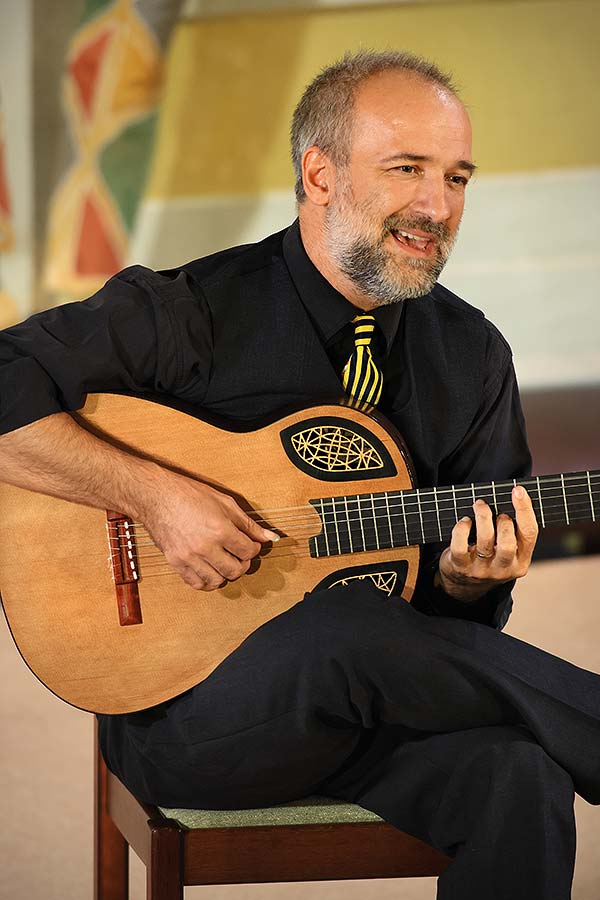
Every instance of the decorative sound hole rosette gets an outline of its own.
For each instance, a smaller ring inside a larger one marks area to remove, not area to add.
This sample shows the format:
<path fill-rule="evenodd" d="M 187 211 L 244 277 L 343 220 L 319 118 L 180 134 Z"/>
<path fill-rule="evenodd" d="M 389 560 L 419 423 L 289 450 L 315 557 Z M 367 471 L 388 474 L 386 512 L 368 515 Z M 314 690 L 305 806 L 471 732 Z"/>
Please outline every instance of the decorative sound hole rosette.
<path fill-rule="evenodd" d="M 350 575 L 344 578 L 338 579 L 328 586 L 330 588 L 340 585 L 346 586 L 352 581 L 369 579 L 374 585 L 374 586 L 391 597 L 396 585 L 398 575 L 396 571 L 384 571 L 382 572 L 371 572 L 364 574 Z"/>
<path fill-rule="evenodd" d="M 367 427 L 340 416 L 324 416 L 305 419 L 281 431 L 282 444 L 288 457 L 297 468 L 321 480 L 343 481 L 364 479 L 366 474 L 370 478 L 378 478 L 396 475 L 397 471 L 391 456 L 380 438 Z"/>
<path fill-rule="evenodd" d="M 404 587 L 408 573 L 408 561 L 403 559 L 357 566 L 351 566 L 331 572 L 316 585 L 312 590 L 328 590 L 335 587 L 347 587 L 363 583 L 366 587 L 371 584 L 375 587 L 386 597 L 393 601 L 400 596 Z"/>
<path fill-rule="evenodd" d="M 383 468 L 383 460 L 375 448 L 365 438 L 346 428 L 340 427 L 322 426 L 308 429 L 300 432 L 291 438 L 292 445 L 302 460 L 317 469 L 327 472 L 369 471 Z"/>

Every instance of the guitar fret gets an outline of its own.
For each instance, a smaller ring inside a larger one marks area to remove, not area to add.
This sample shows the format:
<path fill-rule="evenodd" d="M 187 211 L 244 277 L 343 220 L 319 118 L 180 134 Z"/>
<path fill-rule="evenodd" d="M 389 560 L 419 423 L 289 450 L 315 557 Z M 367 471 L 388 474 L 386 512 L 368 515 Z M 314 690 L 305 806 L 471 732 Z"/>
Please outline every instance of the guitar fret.
<path fill-rule="evenodd" d="M 540 511 L 542 523 L 542 527 L 545 527 L 545 519 L 541 493 L 540 484 L 540 480 L 539 476 L 536 476 L 537 486 L 539 501 Z"/>
<path fill-rule="evenodd" d="M 587 476 L 588 490 L 590 498 L 590 506 L 591 510 L 592 520 L 594 523 L 596 520 L 594 506 L 591 486 L 590 475 L 589 470 L 586 473 Z"/>
<path fill-rule="evenodd" d="M 324 501 L 321 501 L 321 516 L 323 524 L 323 531 L 326 553 L 327 557 L 331 555 L 329 543 L 328 532 L 328 528 L 325 519 L 324 505 Z"/>
<path fill-rule="evenodd" d="M 421 503 L 420 493 L 418 489 L 416 492 L 418 507 L 418 511 L 420 522 L 421 531 L 423 543 L 427 542 L 425 537 L 423 519 Z"/>
<path fill-rule="evenodd" d="M 342 553 L 340 537 L 338 524 L 337 517 L 337 513 L 335 503 L 335 498 L 333 497 L 331 498 L 332 504 L 333 521 L 335 526 L 335 531 L 337 542 L 337 553 L 340 554 Z"/>
<path fill-rule="evenodd" d="M 436 487 L 433 488 L 434 495 L 435 509 L 436 510 L 438 529 L 440 542 L 443 541 L 442 531 L 441 527 L 439 507 Z"/>
<path fill-rule="evenodd" d="M 498 515 L 498 510 L 497 499 L 496 495 L 495 482 L 493 481 L 492 480 L 491 485 L 492 485 L 493 499 L 496 516 Z"/>
<path fill-rule="evenodd" d="M 453 500 L 455 515 L 455 520 L 457 524 L 459 519 L 456 497 L 456 493 L 455 486 L 453 483 L 452 488 Z"/>
<path fill-rule="evenodd" d="M 361 503 L 361 499 L 359 495 L 357 495 L 357 500 L 358 514 L 361 534 L 363 546 L 363 552 L 367 549 L 365 538 L 364 525 L 362 516 Z"/>
<path fill-rule="evenodd" d="M 371 492 L 370 497 L 372 510 L 376 544 L 376 549 L 379 550 L 380 548 L 379 536 L 377 524 L 377 518 L 375 509 L 374 496 Z"/>
<path fill-rule="evenodd" d="M 400 492 L 402 511 L 405 533 L 405 545 L 409 546 L 410 544 L 407 519 L 405 506 L 404 491 Z"/>
<path fill-rule="evenodd" d="M 316 510 L 320 513 L 321 522 L 323 523 L 323 533 L 326 534 L 326 527 L 324 522 L 323 507 L 323 500 L 315 500 L 315 507 L 318 502 L 320 505 L 320 510 Z M 314 554 L 316 558 L 320 557 L 318 536 L 314 541 Z"/>
<path fill-rule="evenodd" d="M 387 519 L 390 536 L 390 547 L 394 547 L 394 542 L 392 529 L 391 522 L 388 497 L 387 491 L 385 495 L 385 500 L 387 515 Z"/>
<path fill-rule="evenodd" d="M 354 549 L 352 537 L 352 530 L 349 516 L 348 505 L 348 499 L 345 495 L 343 498 L 345 510 L 346 518 L 346 522 L 348 530 L 348 536 L 349 540 L 350 552 L 353 553 Z"/>
<path fill-rule="evenodd" d="M 561 474 L 561 482 L 563 498 L 565 512 L 566 520 L 566 524 L 568 525 L 570 524 L 569 519 L 569 512 L 568 508 L 566 495 L 565 491 L 564 476 L 565 475 Z"/>

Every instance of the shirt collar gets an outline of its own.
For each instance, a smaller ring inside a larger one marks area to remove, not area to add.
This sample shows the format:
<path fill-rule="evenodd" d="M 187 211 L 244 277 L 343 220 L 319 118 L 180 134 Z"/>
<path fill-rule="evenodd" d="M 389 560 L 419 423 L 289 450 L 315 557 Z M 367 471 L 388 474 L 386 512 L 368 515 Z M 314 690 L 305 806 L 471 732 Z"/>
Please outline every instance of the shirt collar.
<path fill-rule="evenodd" d="M 298 219 L 287 230 L 283 240 L 283 250 L 284 258 L 299 296 L 315 323 L 322 340 L 326 344 L 361 311 L 354 306 L 328 282 L 311 261 L 303 246 Z M 397 333 L 404 306 L 404 301 L 379 307 L 372 311 L 385 340 L 386 357 L 390 352 L 393 341 Z"/>

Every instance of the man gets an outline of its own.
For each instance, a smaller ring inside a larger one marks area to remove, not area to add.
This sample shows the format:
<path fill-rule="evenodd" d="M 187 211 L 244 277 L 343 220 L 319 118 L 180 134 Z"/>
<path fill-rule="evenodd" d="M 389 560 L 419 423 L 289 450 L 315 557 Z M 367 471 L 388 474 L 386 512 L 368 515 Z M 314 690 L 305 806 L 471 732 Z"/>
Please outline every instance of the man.
<path fill-rule="evenodd" d="M 102 508 L 120 509 L 144 523 L 169 561 L 191 587 L 209 591 L 244 574 L 260 548 L 278 536 L 254 523 L 226 494 L 109 446 L 77 426 L 67 411 L 78 409 L 87 391 L 158 392 L 243 422 L 290 404 L 329 400 L 345 384 L 352 394 L 366 372 L 365 390 L 405 435 L 421 485 L 523 477 L 531 465 L 508 345 L 483 315 L 436 283 L 458 230 L 473 165 L 469 119 L 449 80 L 435 66 L 406 54 L 363 52 L 328 68 L 308 87 L 294 114 L 292 142 L 300 220 L 283 233 L 159 274 L 135 267 L 117 275 L 92 299 L 43 314 L 4 333 L 0 353 L 12 390 L 3 396 L 0 476 L 10 482 Z M 499 632 L 509 615 L 511 586 L 527 571 L 538 531 L 530 500 L 522 487 L 513 491 L 515 518 L 493 516 L 483 500 L 453 530 L 450 546 L 426 553 L 412 605 L 390 601 L 365 582 L 313 593 L 255 632 L 200 685 L 160 706 L 131 715 L 100 717 L 101 742 L 108 764 L 141 799 L 167 806 L 235 807 L 267 805 L 318 792 L 354 801 L 456 857 L 440 880 L 438 897 L 565 900 L 570 894 L 574 857 L 573 786 L 591 802 L 600 802 L 600 678 Z M 367 365 L 357 377 L 355 317 L 373 314 Z"/>

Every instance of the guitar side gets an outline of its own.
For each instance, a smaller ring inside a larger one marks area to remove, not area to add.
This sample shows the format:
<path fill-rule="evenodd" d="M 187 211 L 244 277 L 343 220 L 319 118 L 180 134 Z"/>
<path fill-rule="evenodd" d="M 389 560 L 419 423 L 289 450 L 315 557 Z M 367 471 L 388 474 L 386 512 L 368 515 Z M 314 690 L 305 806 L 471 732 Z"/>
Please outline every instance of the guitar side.
<path fill-rule="evenodd" d="M 256 628 L 301 600 L 305 592 L 335 580 L 336 570 L 343 569 L 344 578 L 363 577 L 362 573 L 404 559 L 408 571 L 402 595 L 409 601 L 417 577 L 419 551 L 416 547 L 355 553 L 351 556 L 311 557 L 308 540 L 321 532 L 321 521 L 310 499 L 356 493 L 411 488 L 411 479 L 404 454 L 385 426 L 353 409 L 327 405 L 294 413 L 261 429 L 240 433 L 223 430 L 172 408 L 137 398 L 91 394 L 79 415 L 82 423 L 105 439 L 234 495 L 247 511 L 274 510 L 264 514 L 269 525 L 282 533 L 282 540 L 261 554 L 256 570 L 210 593 L 193 591 L 172 571 L 168 575 L 156 556 L 146 562 L 145 554 L 158 552 L 152 545 L 140 545 L 138 590 L 142 622 L 137 624 L 121 625 L 108 541 L 105 512 L 2 484 L 0 488 L 0 592 L 13 637 L 27 665 L 50 690 L 73 705 L 95 712 L 123 713 L 151 706 L 177 695 L 203 680 Z M 366 468 L 364 476 L 353 469 L 351 484 L 296 458 L 281 436 L 290 432 L 302 433 L 306 420 L 345 423 L 369 433 L 392 461 L 394 473 L 381 477 Z"/>

